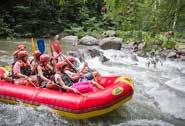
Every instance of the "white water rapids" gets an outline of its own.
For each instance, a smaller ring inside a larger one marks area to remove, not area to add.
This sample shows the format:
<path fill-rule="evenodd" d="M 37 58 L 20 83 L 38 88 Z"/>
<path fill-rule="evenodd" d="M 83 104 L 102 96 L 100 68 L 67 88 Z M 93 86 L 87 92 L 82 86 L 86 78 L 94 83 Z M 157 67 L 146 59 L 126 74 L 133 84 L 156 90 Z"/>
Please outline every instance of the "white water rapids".
<path fill-rule="evenodd" d="M 8 105 L 0 102 L 0 126 L 19 126 L 17 125 L 26 126 L 53 126 L 51 125 L 60 126 L 64 125 L 67 126 L 82 126 L 80 125 L 89 126 L 108 126 L 112 125 L 117 126 L 185 126 L 185 62 L 180 62 L 167 60 L 163 61 L 162 60 L 163 64 L 158 63 L 156 69 L 151 65 L 148 69 L 147 65 L 148 59 L 146 58 L 138 57 L 139 61 L 133 61 L 130 53 L 125 50 L 120 51 L 110 50 L 103 51 L 104 55 L 110 59 L 110 61 L 108 61 L 103 64 L 99 61 L 99 57 L 92 58 L 88 58 L 87 62 L 88 62 L 91 67 L 99 70 L 101 74 L 106 75 L 125 75 L 129 76 L 133 79 L 134 85 L 135 90 L 133 99 L 128 102 L 118 109 L 112 112 L 102 116 L 90 119 L 84 120 L 75 120 L 63 118 L 49 112 L 47 107 L 41 106 L 39 110 L 36 110 L 32 108 L 26 107 L 22 104 L 18 105 Z M 0 62 L 10 62 L 10 57 L 5 55 L 0 57 Z"/>

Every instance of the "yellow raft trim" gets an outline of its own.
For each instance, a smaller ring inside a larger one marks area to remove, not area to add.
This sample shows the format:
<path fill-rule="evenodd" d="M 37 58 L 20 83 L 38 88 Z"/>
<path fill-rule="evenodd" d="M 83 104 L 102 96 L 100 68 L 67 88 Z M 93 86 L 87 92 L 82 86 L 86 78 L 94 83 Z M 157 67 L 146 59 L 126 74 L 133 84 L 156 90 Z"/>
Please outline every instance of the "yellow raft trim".
<path fill-rule="evenodd" d="M 18 104 L 20 102 L 18 101 L 12 100 L 0 98 L 0 101 L 5 103 L 12 104 Z M 27 107 L 32 107 L 36 109 L 38 106 L 36 105 L 25 103 L 23 101 L 23 104 Z"/>
<path fill-rule="evenodd" d="M 107 108 L 102 109 L 93 111 L 91 112 L 84 113 L 78 114 L 66 112 L 58 110 L 51 110 L 58 114 L 62 116 L 63 116 L 75 119 L 85 119 L 93 117 L 102 115 L 112 111 L 116 109 L 126 102 L 130 100 L 132 97 L 131 95 L 130 97 L 128 97 L 125 99 L 124 99 L 121 101 L 115 104 L 114 105 Z"/>
<path fill-rule="evenodd" d="M 107 108 L 102 109 L 93 111 L 92 112 L 82 113 L 79 114 L 67 112 L 59 110 L 53 109 L 51 109 L 51 111 L 61 116 L 68 117 L 66 118 L 80 119 L 84 119 L 93 117 L 105 114 L 106 113 L 110 112 L 116 109 L 126 102 L 130 100 L 133 97 L 131 96 L 128 97 L 117 103 Z M 12 104 L 17 104 L 18 102 L 16 101 L 5 99 L 0 98 L 0 101 Z M 38 106 L 25 103 L 24 104 L 24 105 L 34 107 L 32 108 L 37 108 Z"/>
<path fill-rule="evenodd" d="M 133 82 L 130 77 L 120 76 L 122 77 L 118 77 L 114 82 L 114 83 L 123 82 L 127 83 L 129 85 L 133 88 Z"/>

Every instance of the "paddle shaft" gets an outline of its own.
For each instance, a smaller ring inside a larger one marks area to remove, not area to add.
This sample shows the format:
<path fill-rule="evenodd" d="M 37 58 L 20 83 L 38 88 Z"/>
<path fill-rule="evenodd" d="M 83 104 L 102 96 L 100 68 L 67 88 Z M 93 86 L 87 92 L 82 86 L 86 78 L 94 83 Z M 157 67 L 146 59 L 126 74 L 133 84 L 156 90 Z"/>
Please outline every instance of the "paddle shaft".
<path fill-rule="evenodd" d="M 52 57 L 54 57 L 53 50 L 53 48 L 51 44 L 51 41 L 49 39 L 50 49 Z M 53 63 L 51 64 L 53 64 L 54 72 L 56 72 L 56 63 L 55 59 L 53 59 Z"/>
<path fill-rule="evenodd" d="M 54 41 L 54 43 L 53 41 L 51 45 L 50 43 L 50 45 L 53 50 L 53 46 L 56 50 L 57 48 L 57 51 L 55 50 L 59 55 L 63 57 L 63 60 L 64 58 L 67 62 L 72 68 L 75 72 L 78 72 L 76 68 L 74 66 L 62 53 L 62 51 L 60 47 L 59 43 Z"/>
<path fill-rule="evenodd" d="M 30 83 L 35 87 L 37 87 L 33 82 L 28 79 L 27 79 L 29 82 Z"/>

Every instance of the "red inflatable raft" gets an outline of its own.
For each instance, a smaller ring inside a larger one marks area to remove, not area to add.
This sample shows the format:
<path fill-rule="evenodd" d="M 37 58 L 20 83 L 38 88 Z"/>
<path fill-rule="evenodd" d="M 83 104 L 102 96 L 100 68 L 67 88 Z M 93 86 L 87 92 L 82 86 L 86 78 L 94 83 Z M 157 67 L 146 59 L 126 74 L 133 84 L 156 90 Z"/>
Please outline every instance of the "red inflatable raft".
<path fill-rule="evenodd" d="M 125 77 L 121 76 L 114 76 L 110 77 L 101 77 L 99 83 L 106 88 L 103 90 L 99 90 L 95 92 L 85 94 L 85 96 L 72 93 L 57 91 L 41 88 L 30 87 L 21 85 L 17 85 L 1 80 L 0 81 L 0 101 L 11 103 L 16 103 L 20 102 L 20 101 L 30 105 L 36 106 L 43 105 L 49 106 L 49 107 L 53 109 L 51 110 L 63 116 L 71 118 L 80 119 L 88 118 L 104 114 L 109 112 L 119 107 L 124 103 L 131 99 L 133 94 L 133 85 L 131 80 Z M 4 68 L 0 68 L 0 76 L 5 74 Z"/>

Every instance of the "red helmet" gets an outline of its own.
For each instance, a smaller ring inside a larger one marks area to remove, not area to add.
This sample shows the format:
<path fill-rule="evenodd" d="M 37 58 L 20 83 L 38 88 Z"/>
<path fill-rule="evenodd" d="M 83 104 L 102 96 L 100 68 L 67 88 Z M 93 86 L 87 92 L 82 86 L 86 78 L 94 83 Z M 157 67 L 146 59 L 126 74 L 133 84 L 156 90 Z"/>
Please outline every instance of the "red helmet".
<path fill-rule="evenodd" d="M 56 66 L 57 70 L 60 70 L 66 65 L 68 64 L 64 61 L 57 63 Z"/>
<path fill-rule="evenodd" d="M 73 63 L 76 61 L 75 57 L 70 56 L 69 55 L 66 59 Z"/>
<path fill-rule="evenodd" d="M 37 51 L 34 51 L 33 56 L 37 57 L 41 56 L 41 52 L 39 50 L 35 50 Z"/>
<path fill-rule="evenodd" d="M 18 56 L 19 58 L 23 58 L 28 56 L 28 52 L 26 51 L 20 51 L 19 53 L 18 51 Z"/>
<path fill-rule="evenodd" d="M 17 49 L 25 49 L 27 47 L 23 44 L 18 44 L 17 47 Z"/>
<path fill-rule="evenodd" d="M 50 56 L 48 54 L 44 54 L 40 56 L 40 61 L 43 62 L 49 62 L 50 60 Z"/>

